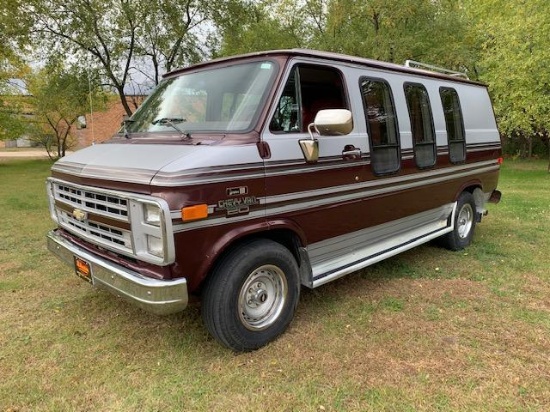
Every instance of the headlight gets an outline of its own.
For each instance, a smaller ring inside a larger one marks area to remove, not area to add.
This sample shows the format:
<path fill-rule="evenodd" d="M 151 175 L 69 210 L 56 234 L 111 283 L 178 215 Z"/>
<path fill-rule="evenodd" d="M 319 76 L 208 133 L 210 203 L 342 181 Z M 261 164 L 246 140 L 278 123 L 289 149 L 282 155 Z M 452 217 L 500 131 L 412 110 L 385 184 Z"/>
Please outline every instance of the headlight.
<path fill-rule="evenodd" d="M 151 254 L 160 257 L 164 257 L 164 247 L 162 239 L 159 238 L 155 236 L 150 235 L 146 235 L 147 237 L 147 251 Z"/>
<path fill-rule="evenodd" d="M 128 202 L 129 206 L 129 220 L 131 224 L 131 239 L 134 253 L 136 257 L 149 263 L 165 265 L 175 262 L 175 253 L 171 214 L 169 207 L 166 201 L 162 199 L 144 196 L 144 198 L 130 198 Z"/>
<path fill-rule="evenodd" d="M 145 212 L 145 222 L 152 225 L 156 226 L 160 226 L 161 220 L 161 210 L 158 205 L 154 204 L 151 204 L 147 203 L 144 210 Z"/>
<path fill-rule="evenodd" d="M 53 183 L 48 180 L 47 183 L 47 192 L 49 203 L 50 216 L 51 216 L 55 223 L 59 223 L 57 212 L 55 206 L 55 197 L 53 192 L 54 190 Z"/>

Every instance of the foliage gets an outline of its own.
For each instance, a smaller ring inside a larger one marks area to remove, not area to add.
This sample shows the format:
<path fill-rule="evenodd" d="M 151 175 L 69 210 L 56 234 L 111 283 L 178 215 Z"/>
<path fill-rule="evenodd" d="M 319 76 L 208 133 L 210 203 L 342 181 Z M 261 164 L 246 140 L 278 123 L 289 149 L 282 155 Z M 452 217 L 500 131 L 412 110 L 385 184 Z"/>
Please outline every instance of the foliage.
<path fill-rule="evenodd" d="M 453 68 L 461 68 L 471 60 L 468 44 L 463 42 L 467 30 L 467 26 L 454 2 L 425 0 L 398 0 L 391 2 L 380 0 L 359 1 L 355 0 L 320 0 L 282 1 L 263 0 L 246 5 L 235 0 L 223 11 L 224 18 L 216 19 L 223 38 L 218 54 L 232 54 L 250 51 L 291 47 L 304 47 L 344 53 L 394 62 L 402 62 L 407 59 L 438 63 Z"/>
<path fill-rule="evenodd" d="M 296 47 L 303 47 L 307 46 L 305 31 L 304 18 L 299 2 L 266 0 L 254 2 L 245 2 L 237 0 L 229 0 L 213 12 L 213 19 L 221 36 L 221 40 L 212 42 L 214 56 L 224 56 L 273 49 L 280 49 Z"/>
<path fill-rule="evenodd" d="M 549 3 L 544 0 L 534 0 L 527 2 L 511 2 L 503 0 L 491 0 L 482 2 L 471 1 L 466 4 L 473 20 L 481 49 L 479 64 L 481 79 L 488 84 L 495 104 L 495 110 L 501 131 L 513 140 L 526 142 L 526 148 L 520 150 L 524 156 L 532 156 L 532 138 L 536 137 L 547 142 L 550 129 L 550 72 L 547 65 L 550 60 L 550 49 L 547 42 L 550 37 Z"/>
<path fill-rule="evenodd" d="M 482 78 L 489 83 L 494 98 L 498 102 L 497 113 L 501 130 L 506 133 L 518 132 L 531 133 L 541 129 L 550 129 L 550 72 L 547 65 L 550 60 L 550 50 L 547 45 L 550 34 L 550 21 L 547 14 L 550 10 L 547 0 L 533 0 L 524 4 L 500 0 L 492 0 L 484 2 L 477 2 L 480 15 L 491 17 L 479 18 L 478 25 L 482 43 L 483 53 L 481 62 L 483 71 Z"/>
<path fill-rule="evenodd" d="M 21 98 L 22 87 L 21 84 L 17 83 L 16 79 L 24 76 L 27 68 L 10 53 L 7 53 L 2 56 L 0 53 L 0 140 L 14 140 L 22 136 L 26 129 L 26 123 L 20 114 L 23 110 L 24 105 Z"/>
<path fill-rule="evenodd" d="M 156 84 L 163 72 L 187 63 L 196 61 L 203 56 L 195 29 L 204 23 L 208 15 L 208 3 L 203 1 L 187 0 L 179 2 L 137 2 L 129 0 L 31 0 L 27 1 L 9 0 L 17 3 L 17 11 L 32 20 L 32 28 L 27 32 L 18 32 L 20 37 L 32 39 L 34 44 L 47 50 L 49 55 L 56 53 L 61 56 L 69 55 L 68 64 L 98 69 L 108 85 L 118 92 L 122 104 L 128 114 L 133 113 L 126 98 L 129 86 L 140 84 L 146 88 Z M 135 94 L 144 90 L 133 90 Z"/>
<path fill-rule="evenodd" d="M 28 76 L 27 81 L 28 90 L 32 94 L 33 118 L 30 122 L 31 126 L 30 135 L 32 140 L 45 147 L 51 158 L 65 156 L 66 151 L 71 148 L 74 143 L 73 136 L 74 126 L 78 118 L 88 111 L 91 99 L 94 106 L 100 109 L 104 104 L 106 96 L 98 91 L 96 86 L 97 78 L 90 78 L 88 71 L 73 69 L 67 69 L 58 63 L 52 63 Z"/>
<path fill-rule="evenodd" d="M 326 25 L 324 30 L 319 32 L 318 43 L 320 47 L 336 51 L 388 61 L 401 63 L 408 59 L 432 62 L 450 67 L 456 67 L 463 62 L 464 45 L 460 41 L 465 31 L 464 23 L 453 8 L 438 1 L 424 0 L 398 0 L 391 2 L 380 0 L 359 1 L 351 0 L 336 0 L 328 3 Z"/>

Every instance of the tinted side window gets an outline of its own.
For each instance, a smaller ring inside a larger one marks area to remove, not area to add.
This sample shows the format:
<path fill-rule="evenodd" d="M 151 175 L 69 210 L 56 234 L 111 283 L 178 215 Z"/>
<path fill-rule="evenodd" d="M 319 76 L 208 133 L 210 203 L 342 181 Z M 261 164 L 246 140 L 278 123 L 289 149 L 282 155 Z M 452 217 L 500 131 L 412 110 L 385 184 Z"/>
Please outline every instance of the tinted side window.
<path fill-rule="evenodd" d="M 386 174 L 398 171 L 400 167 L 400 157 L 398 127 L 391 89 L 388 83 L 383 80 L 367 78 L 360 78 L 360 84 L 364 110 L 367 124 L 371 150 L 371 162 L 373 170 L 375 174 Z"/>
<path fill-rule="evenodd" d="M 428 93 L 423 85 L 406 83 L 404 88 L 411 126 L 412 137 L 414 148 L 414 153 L 417 166 L 420 168 L 430 167 L 434 165 L 436 160 L 436 147 L 432 113 Z"/>
<path fill-rule="evenodd" d="M 444 113 L 448 139 L 450 160 L 454 163 L 464 162 L 466 156 L 465 145 L 465 137 L 462 114 L 460 104 L 459 97 L 455 89 L 449 88 L 440 88 L 440 94 Z"/>

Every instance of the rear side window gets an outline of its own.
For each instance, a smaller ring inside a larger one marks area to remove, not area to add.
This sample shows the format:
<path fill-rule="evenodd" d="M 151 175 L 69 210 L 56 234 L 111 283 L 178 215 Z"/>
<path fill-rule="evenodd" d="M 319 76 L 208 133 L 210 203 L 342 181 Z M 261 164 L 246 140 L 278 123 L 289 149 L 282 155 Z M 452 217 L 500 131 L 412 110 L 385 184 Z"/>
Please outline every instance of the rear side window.
<path fill-rule="evenodd" d="M 436 159 L 436 151 L 435 136 L 432 113 L 428 93 L 424 86 L 420 84 L 405 83 L 404 88 L 409 115 L 411 126 L 412 137 L 414 148 L 414 154 L 416 163 L 419 168 L 424 168 L 434 166 Z"/>
<path fill-rule="evenodd" d="M 465 136 L 462 113 L 458 94 L 454 88 L 440 88 L 440 93 L 444 114 L 448 139 L 450 161 L 453 163 L 459 163 L 464 161 L 466 156 L 465 143 Z"/>
<path fill-rule="evenodd" d="M 393 173 L 399 170 L 400 166 L 400 157 L 399 140 L 397 119 L 391 89 L 388 83 L 382 79 L 361 78 L 360 83 L 363 105 L 367 124 L 371 150 L 371 163 L 374 173 L 378 175 Z"/>

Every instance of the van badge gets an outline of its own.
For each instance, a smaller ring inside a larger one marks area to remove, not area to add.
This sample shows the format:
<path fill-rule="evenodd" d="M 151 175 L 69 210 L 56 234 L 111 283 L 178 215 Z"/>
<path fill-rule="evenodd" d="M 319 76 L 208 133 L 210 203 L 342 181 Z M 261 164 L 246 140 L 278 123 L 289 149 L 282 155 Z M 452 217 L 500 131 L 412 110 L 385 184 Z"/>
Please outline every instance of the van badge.
<path fill-rule="evenodd" d="M 84 211 L 80 209 L 75 208 L 72 213 L 73 218 L 81 222 L 87 219 L 87 213 Z"/>
<path fill-rule="evenodd" d="M 220 200 L 217 205 L 217 210 L 226 210 L 228 215 L 240 214 L 249 212 L 249 207 L 252 205 L 259 204 L 258 199 L 254 196 L 246 196 L 237 198 Z"/>

